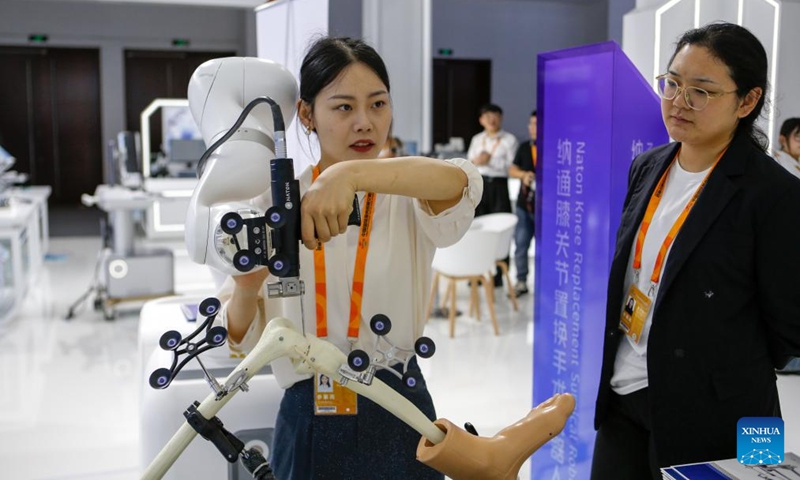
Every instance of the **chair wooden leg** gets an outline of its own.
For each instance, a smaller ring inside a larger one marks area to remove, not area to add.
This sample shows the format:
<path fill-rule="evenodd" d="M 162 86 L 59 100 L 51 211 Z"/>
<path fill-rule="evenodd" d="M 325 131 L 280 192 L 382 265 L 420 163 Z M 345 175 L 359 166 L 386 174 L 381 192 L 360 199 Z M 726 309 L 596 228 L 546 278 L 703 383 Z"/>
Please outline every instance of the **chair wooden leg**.
<path fill-rule="evenodd" d="M 456 311 L 456 298 L 455 279 L 451 278 L 449 280 L 450 284 L 448 290 L 450 297 L 450 310 L 449 314 L 450 328 L 450 337 L 454 338 L 455 329 Z"/>
<path fill-rule="evenodd" d="M 511 300 L 514 311 L 518 311 L 518 305 L 514 286 L 511 282 L 507 263 L 501 261 L 496 262 L 500 267 L 505 277 L 509 292 L 509 296 Z"/>
<path fill-rule="evenodd" d="M 487 301 L 490 317 L 492 321 L 495 334 L 499 336 L 499 329 L 496 316 L 495 309 L 494 293 L 492 277 L 490 275 L 484 282 L 486 293 Z"/>
<path fill-rule="evenodd" d="M 434 272 L 431 291 L 427 309 L 427 317 L 425 318 L 430 318 L 437 293 L 438 293 L 439 277 L 440 274 L 438 272 Z"/>
<path fill-rule="evenodd" d="M 481 318 L 480 307 L 480 302 L 478 286 L 478 277 L 475 277 L 470 281 L 471 293 L 470 315 L 476 317 L 479 322 Z"/>
<path fill-rule="evenodd" d="M 445 295 L 442 300 L 441 304 L 441 308 L 443 309 L 447 308 L 448 303 L 450 296 L 455 294 L 455 281 L 449 277 L 444 277 L 448 279 L 448 283 Z"/>

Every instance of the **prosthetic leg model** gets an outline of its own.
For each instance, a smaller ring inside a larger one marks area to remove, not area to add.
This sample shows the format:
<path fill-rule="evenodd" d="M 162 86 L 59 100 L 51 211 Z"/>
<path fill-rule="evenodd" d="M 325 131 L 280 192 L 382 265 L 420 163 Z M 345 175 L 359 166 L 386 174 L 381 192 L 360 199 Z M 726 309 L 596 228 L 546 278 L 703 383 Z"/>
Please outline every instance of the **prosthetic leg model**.
<path fill-rule="evenodd" d="M 510 480 L 515 478 L 523 462 L 546 442 L 560 433 L 574 408 L 574 398 L 568 394 L 557 395 L 531 410 L 527 416 L 491 438 L 478 437 L 463 430 L 446 420 L 437 420 L 434 424 L 409 401 L 377 378 L 369 384 L 362 383 L 347 366 L 347 357 L 331 343 L 310 335 L 303 336 L 290 320 L 278 317 L 269 322 L 255 348 L 229 376 L 218 392 L 210 395 L 194 409 L 205 419 L 212 419 L 239 390 L 246 390 L 246 383 L 265 365 L 281 357 L 290 357 L 297 373 L 308 374 L 315 372 L 323 373 L 355 392 L 372 400 L 402 420 L 422 435 L 417 451 L 417 459 L 456 480 Z M 142 480 L 160 479 L 198 432 L 186 422 L 163 449 L 143 475 Z"/>

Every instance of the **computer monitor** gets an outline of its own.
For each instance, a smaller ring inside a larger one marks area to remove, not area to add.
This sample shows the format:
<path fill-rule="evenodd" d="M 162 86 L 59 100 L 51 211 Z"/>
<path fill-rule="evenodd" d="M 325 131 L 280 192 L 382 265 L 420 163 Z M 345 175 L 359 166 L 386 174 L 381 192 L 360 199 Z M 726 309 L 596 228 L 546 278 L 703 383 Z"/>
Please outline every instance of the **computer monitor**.
<path fill-rule="evenodd" d="M 181 177 L 192 177 L 196 175 L 196 170 L 197 164 L 204 153 L 206 148 L 203 140 L 189 139 L 172 139 L 170 141 L 168 170 L 172 176 Z"/>
<path fill-rule="evenodd" d="M 115 140 L 109 140 L 106 145 L 106 159 L 104 177 L 105 184 L 111 186 L 119 184 L 119 178 L 120 174 L 118 162 L 118 154 Z"/>
<path fill-rule="evenodd" d="M 139 132 L 123 131 L 118 133 L 118 148 L 120 156 L 120 166 L 124 172 L 131 173 L 141 173 L 140 150 L 141 150 Z"/>
<path fill-rule="evenodd" d="M 119 173 L 120 184 L 126 187 L 135 189 L 140 187 L 142 181 L 141 153 L 141 142 L 139 132 L 122 131 L 117 134 L 117 143 L 116 148 L 118 153 L 117 162 L 117 170 Z"/>
<path fill-rule="evenodd" d="M 172 139 L 170 142 L 170 162 L 186 163 L 197 162 L 199 161 L 206 149 L 203 140 L 185 139 Z"/>

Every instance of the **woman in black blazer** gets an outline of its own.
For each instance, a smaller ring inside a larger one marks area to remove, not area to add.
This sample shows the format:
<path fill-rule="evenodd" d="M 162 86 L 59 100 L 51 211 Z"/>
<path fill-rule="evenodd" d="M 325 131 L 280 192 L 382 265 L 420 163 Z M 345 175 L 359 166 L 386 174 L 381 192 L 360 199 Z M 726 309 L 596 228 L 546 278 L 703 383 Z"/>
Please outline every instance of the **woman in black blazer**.
<path fill-rule="evenodd" d="M 674 142 L 641 154 L 633 163 L 609 281 L 603 363 L 594 424 L 598 430 L 592 468 L 592 480 L 660 479 L 659 467 L 736 457 L 737 422 L 741 417 L 780 416 L 775 370 L 800 351 L 800 296 L 795 279 L 800 270 L 800 183 L 766 155 L 767 136 L 754 124 L 763 109 L 767 88 L 767 58 L 763 46 L 747 29 L 723 22 L 692 30 L 681 36 L 666 73 L 659 78 L 663 120 Z"/>

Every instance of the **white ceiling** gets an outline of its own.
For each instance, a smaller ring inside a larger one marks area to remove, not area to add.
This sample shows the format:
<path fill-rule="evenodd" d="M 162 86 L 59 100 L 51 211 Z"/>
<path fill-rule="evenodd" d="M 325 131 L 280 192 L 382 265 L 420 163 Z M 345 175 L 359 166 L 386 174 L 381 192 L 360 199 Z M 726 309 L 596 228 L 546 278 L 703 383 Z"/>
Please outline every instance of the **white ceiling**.
<path fill-rule="evenodd" d="M 48 0 L 51 1 L 65 2 L 72 1 L 80 1 L 100 3 L 111 3 L 148 4 L 179 5 L 194 6 L 211 6 L 237 8 L 253 8 L 268 2 L 265 0 Z"/>
<path fill-rule="evenodd" d="M 214 6 L 219 7 L 242 8 L 253 8 L 266 3 L 270 0 L 47 0 L 52 1 L 66 2 L 69 1 L 79 1 L 103 3 L 141 3 L 154 4 L 177 5 Z M 596 3 L 608 0 L 558 0 L 562 2 L 577 4 L 587 4 Z M 526 1 L 556 1 L 554 0 L 523 0 Z"/>

